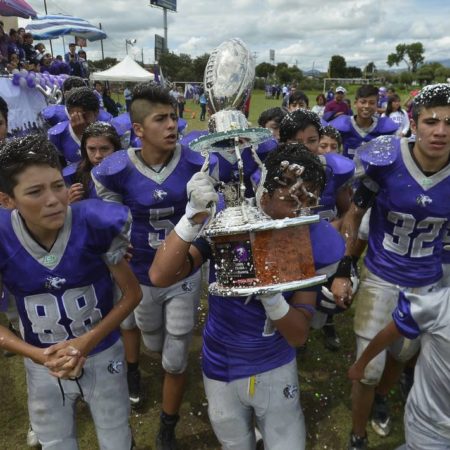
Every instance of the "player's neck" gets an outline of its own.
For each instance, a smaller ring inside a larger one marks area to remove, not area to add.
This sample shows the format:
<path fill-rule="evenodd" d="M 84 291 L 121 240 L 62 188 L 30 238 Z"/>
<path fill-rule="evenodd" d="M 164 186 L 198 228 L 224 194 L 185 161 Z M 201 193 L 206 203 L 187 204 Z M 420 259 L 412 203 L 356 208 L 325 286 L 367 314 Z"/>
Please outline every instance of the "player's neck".
<path fill-rule="evenodd" d="M 356 115 L 355 117 L 355 121 L 357 125 L 361 128 L 368 128 L 373 124 L 373 120 L 371 117 L 366 119 L 361 118 L 360 116 Z"/>
<path fill-rule="evenodd" d="M 165 164 L 170 160 L 173 154 L 175 149 L 171 151 L 155 149 L 156 148 L 145 146 L 143 144 L 141 151 L 141 157 L 144 163 L 149 166 L 153 166 Z"/>
<path fill-rule="evenodd" d="M 437 173 L 442 169 L 449 164 L 449 155 L 444 155 L 440 158 L 436 158 L 434 159 L 428 158 L 420 151 L 418 143 L 416 142 L 413 148 L 412 153 L 415 161 L 423 173 Z"/>
<path fill-rule="evenodd" d="M 48 252 L 51 251 L 52 248 L 57 239 L 60 229 L 55 230 L 51 230 L 45 229 L 41 227 L 32 225 L 26 223 L 24 219 L 22 218 L 24 224 L 29 234 L 33 239 L 36 243 Z"/>

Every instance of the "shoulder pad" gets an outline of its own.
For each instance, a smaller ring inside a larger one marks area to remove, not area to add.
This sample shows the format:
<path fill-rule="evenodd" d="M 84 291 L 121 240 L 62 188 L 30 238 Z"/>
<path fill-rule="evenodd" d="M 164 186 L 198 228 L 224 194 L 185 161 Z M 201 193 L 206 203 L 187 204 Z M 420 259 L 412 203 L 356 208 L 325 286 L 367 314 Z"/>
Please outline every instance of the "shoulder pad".
<path fill-rule="evenodd" d="M 345 251 L 345 243 L 343 238 L 340 234 L 330 223 L 323 219 L 319 222 L 310 225 L 311 240 L 316 270 L 332 265 L 340 261 L 344 255 Z"/>
<path fill-rule="evenodd" d="M 320 120 L 320 124 L 321 122 L 322 127 L 325 127 L 329 125 L 329 122 L 328 122 L 321 117 Z"/>
<path fill-rule="evenodd" d="M 335 153 L 328 153 L 325 155 L 325 161 L 327 166 L 331 168 L 333 172 L 333 175 L 353 175 L 355 168 L 355 163 L 350 159 L 342 155 Z"/>
<path fill-rule="evenodd" d="M 268 155 L 266 154 L 276 149 L 278 144 L 276 140 L 273 138 L 271 138 L 267 140 L 258 145 L 257 150 L 257 154 L 264 157 Z"/>
<path fill-rule="evenodd" d="M 100 109 L 99 112 L 97 119 L 99 121 L 105 122 L 109 122 L 112 120 L 113 116 L 108 112 L 102 109 Z"/>
<path fill-rule="evenodd" d="M 116 175 L 120 173 L 126 169 L 130 163 L 130 160 L 127 154 L 127 150 L 120 150 L 115 152 L 106 158 L 97 166 L 92 169 L 92 174 L 97 178 L 104 177 L 108 177 Z"/>
<path fill-rule="evenodd" d="M 398 130 L 398 124 L 396 124 L 393 120 L 388 117 L 380 117 L 378 121 L 377 131 L 384 134 L 393 133 Z"/>
<path fill-rule="evenodd" d="M 62 169 L 64 170 L 62 172 L 63 177 L 66 182 L 71 184 L 72 182 L 71 176 L 72 178 L 74 174 L 75 174 L 79 163 L 73 163 Z"/>
<path fill-rule="evenodd" d="M 189 146 L 192 141 L 200 137 L 208 134 L 208 130 L 195 130 L 191 131 L 180 140 L 180 144 L 183 146 Z"/>
<path fill-rule="evenodd" d="M 110 122 L 114 127 L 120 136 L 121 136 L 127 131 L 131 130 L 132 126 L 131 121 L 129 114 L 130 113 L 123 113 L 116 117 L 112 118 Z"/>
<path fill-rule="evenodd" d="M 91 230 L 94 242 L 104 243 L 107 251 L 107 249 L 114 238 L 122 231 L 129 220 L 130 213 L 128 207 L 118 203 L 94 199 L 87 199 L 87 200 L 75 203 L 70 206 L 72 210 L 73 215 L 76 216 L 75 220 L 84 222 L 87 228 Z"/>
<path fill-rule="evenodd" d="M 365 164 L 376 166 L 389 166 L 396 160 L 400 152 L 400 138 L 392 135 L 387 135 L 383 136 L 380 136 L 361 146 L 356 151 L 356 156 Z"/>
<path fill-rule="evenodd" d="M 178 119 L 178 133 L 181 133 L 186 129 L 187 125 L 187 121 L 185 119 L 179 118 Z"/>
<path fill-rule="evenodd" d="M 48 130 L 48 134 L 49 136 L 52 135 L 54 136 L 59 135 L 67 131 L 68 130 L 69 122 L 68 120 L 65 120 L 52 127 Z"/>
<path fill-rule="evenodd" d="M 51 125 L 53 126 L 63 121 L 68 120 L 68 117 L 64 105 L 50 105 L 43 109 L 41 112 L 42 117 Z"/>
<path fill-rule="evenodd" d="M 352 128 L 351 121 L 351 116 L 345 115 L 341 115 L 328 123 L 335 128 L 340 132 L 344 132 L 345 133 L 350 132 Z"/>
<path fill-rule="evenodd" d="M 182 157 L 189 163 L 195 166 L 199 166 L 198 167 L 199 172 L 205 161 L 205 157 L 201 153 L 193 151 L 187 146 L 181 146 Z M 217 164 L 218 159 L 216 155 L 212 153 L 209 153 L 209 172 L 210 174 Z"/>

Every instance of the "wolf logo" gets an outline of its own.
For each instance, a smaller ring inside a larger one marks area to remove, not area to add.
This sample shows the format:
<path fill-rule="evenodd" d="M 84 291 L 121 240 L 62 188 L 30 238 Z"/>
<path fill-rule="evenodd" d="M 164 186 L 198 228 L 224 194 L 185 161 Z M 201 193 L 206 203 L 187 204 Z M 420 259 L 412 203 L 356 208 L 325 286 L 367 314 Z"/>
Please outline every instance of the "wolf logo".
<path fill-rule="evenodd" d="M 416 202 L 419 206 L 426 207 L 430 204 L 432 203 L 432 199 L 426 195 L 422 194 L 421 194 L 416 198 Z"/>
<path fill-rule="evenodd" d="M 50 276 L 48 277 L 47 277 L 45 285 L 46 289 L 61 289 L 63 284 L 67 283 L 65 278 L 55 277 Z"/>
<path fill-rule="evenodd" d="M 123 361 L 111 360 L 107 368 L 108 372 L 112 374 L 118 374 L 121 372 L 123 365 Z"/>
<path fill-rule="evenodd" d="M 163 201 L 168 194 L 168 193 L 161 189 L 157 189 L 153 192 L 153 196 L 154 200 L 159 201 Z"/>

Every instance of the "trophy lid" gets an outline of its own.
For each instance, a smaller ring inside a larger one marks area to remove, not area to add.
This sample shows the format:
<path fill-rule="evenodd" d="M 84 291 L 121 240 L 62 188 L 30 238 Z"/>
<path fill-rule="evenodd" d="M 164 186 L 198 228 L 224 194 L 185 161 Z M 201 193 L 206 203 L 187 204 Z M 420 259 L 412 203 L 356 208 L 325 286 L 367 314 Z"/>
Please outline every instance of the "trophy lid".
<path fill-rule="evenodd" d="M 229 207 L 219 212 L 203 231 L 204 236 L 209 237 L 222 236 L 226 235 L 239 234 L 251 231 L 262 231 L 276 229 L 280 229 L 309 224 L 319 222 L 320 219 L 319 215 L 314 215 L 302 216 L 291 218 L 277 219 L 273 219 L 268 216 L 257 207 L 243 204 L 239 206 Z"/>

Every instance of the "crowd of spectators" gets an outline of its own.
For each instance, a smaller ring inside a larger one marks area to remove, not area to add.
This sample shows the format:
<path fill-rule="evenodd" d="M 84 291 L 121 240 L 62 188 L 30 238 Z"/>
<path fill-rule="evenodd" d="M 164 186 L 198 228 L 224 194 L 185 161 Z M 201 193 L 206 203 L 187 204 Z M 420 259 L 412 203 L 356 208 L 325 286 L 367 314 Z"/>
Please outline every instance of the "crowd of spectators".
<path fill-rule="evenodd" d="M 36 72 L 48 72 L 53 75 L 65 74 L 78 76 L 84 78 L 88 78 L 89 72 L 86 56 L 86 52 L 82 49 L 76 52 L 76 45 L 73 43 L 69 44 L 69 51 L 63 58 L 60 54 L 55 57 L 47 51 L 45 45 L 41 42 L 34 44 L 34 39 L 32 34 L 28 32 L 23 28 L 11 29 L 6 33 L 4 29 L 4 24 L 0 20 L 0 72 L 7 73 L 11 73 L 16 69 L 20 70 L 23 69 Z"/>

